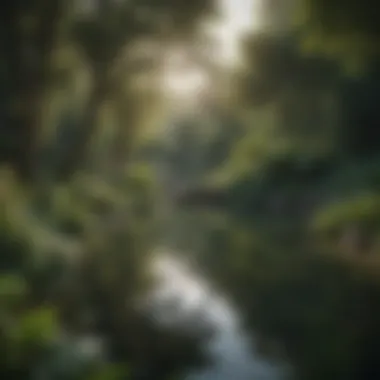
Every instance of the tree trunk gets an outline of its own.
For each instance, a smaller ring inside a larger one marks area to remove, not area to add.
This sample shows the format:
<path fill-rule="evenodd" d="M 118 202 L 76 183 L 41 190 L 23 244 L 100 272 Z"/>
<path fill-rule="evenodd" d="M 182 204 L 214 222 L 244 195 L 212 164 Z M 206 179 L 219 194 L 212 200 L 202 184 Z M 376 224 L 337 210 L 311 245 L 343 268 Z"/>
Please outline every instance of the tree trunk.
<path fill-rule="evenodd" d="M 96 132 L 99 112 L 107 96 L 107 91 L 108 93 L 106 75 L 102 72 L 94 75 L 94 85 L 91 92 L 78 129 L 74 135 L 58 170 L 58 175 L 61 179 L 66 180 L 70 178 L 79 168 L 83 167 L 88 157 L 88 152 L 92 138 Z"/>
<path fill-rule="evenodd" d="M 133 102 L 132 107 L 127 105 L 123 106 L 118 105 L 116 110 L 117 114 L 117 128 L 111 145 L 110 160 L 110 164 L 112 171 L 113 178 L 117 181 L 123 176 L 125 168 L 132 151 L 132 141 L 136 131 L 136 125 L 138 122 L 136 111 L 133 107 Z"/>
<path fill-rule="evenodd" d="M 26 3 L 18 1 L 9 1 L 1 12 L 1 33 L 4 37 L 1 47 L 4 59 L 6 74 L 6 88 L 7 96 L 5 102 L 4 119 L 1 132 L 1 139 L 6 139 L 5 152 L 1 152 L 1 160 L 11 163 L 23 179 L 32 180 L 35 175 L 36 156 L 40 131 L 41 117 L 43 113 L 43 105 L 46 89 L 50 79 L 50 63 L 51 53 L 55 46 L 60 33 L 61 21 L 64 14 L 64 3 L 60 0 L 53 0 L 40 3 Z M 30 18 L 31 26 L 22 23 L 28 23 Z"/>

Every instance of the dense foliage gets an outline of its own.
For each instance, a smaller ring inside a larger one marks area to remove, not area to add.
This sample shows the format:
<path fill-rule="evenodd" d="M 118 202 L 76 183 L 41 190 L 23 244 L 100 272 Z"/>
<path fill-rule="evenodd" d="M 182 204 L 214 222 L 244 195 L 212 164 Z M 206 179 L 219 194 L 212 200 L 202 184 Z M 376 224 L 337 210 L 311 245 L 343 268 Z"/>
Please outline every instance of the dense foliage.
<path fill-rule="evenodd" d="M 0 348 L 1 352 L 0 373 L 2 378 L 35 379 L 162 379 L 179 375 L 188 368 L 202 364 L 204 359 L 199 347 L 199 337 L 160 325 L 137 307 L 136 301 L 150 288 L 152 280 L 146 269 L 157 234 L 154 200 L 154 174 L 130 159 L 134 138 L 144 122 L 146 112 L 157 100 L 153 89 L 139 90 L 133 83 L 141 76 L 153 77 L 161 56 L 146 57 L 134 52 L 142 44 L 167 44 L 174 38 L 184 41 L 191 39 L 197 23 L 212 7 L 207 2 L 139 1 L 16 0 L 4 2 L 0 18 L 0 125 L 0 159 L 2 167 L 0 182 Z"/>
<path fill-rule="evenodd" d="M 153 84 L 162 60 L 162 53 L 170 44 L 188 46 L 197 41 L 198 24 L 211 12 L 212 1 L 89 1 L 89 7 L 79 0 L 6 0 L 0 13 L 0 224 L 0 376 L 7 379 L 164 379 L 181 376 L 190 368 L 206 363 L 198 336 L 162 326 L 135 307 L 137 298 L 153 286 L 147 268 L 152 247 L 160 240 L 192 252 L 212 281 L 233 299 L 243 315 L 247 327 L 266 354 L 289 361 L 296 379 L 376 380 L 380 378 L 380 210 L 380 132 L 377 108 L 379 86 L 379 27 L 370 2 L 311 0 L 300 0 L 295 13 L 290 0 L 287 14 L 277 1 L 267 1 L 266 15 L 274 26 L 244 40 L 244 68 L 228 74 L 235 98 L 229 103 L 179 122 L 170 139 L 137 140 L 148 123 L 159 124 L 163 102 Z"/>
<path fill-rule="evenodd" d="M 241 121 L 246 127 L 246 134 L 226 150 L 227 159 L 220 160 L 218 170 L 209 172 L 206 183 L 200 178 L 197 187 L 180 197 L 182 206 L 200 220 L 211 219 L 203 226 L 204 244 L 197 257 L 213 278 L 237 303 L 245 316 L 246 324 L 259 342 L 264 353 L 290 361 L 296 379 L 377 379 L 380 375 L 380 367 L 376 360 L 380 354 L 380 306 L 379 257 L 380 252 L 379 163 L 379 126 L 376 103 L 380 86 L 378 75 L 378 29 L 374 23 L 369 4 L 315 1 L 308 1 L 309 19 L 288 34 L 266 33 L 249 38 L 246 44 L 247 70 L 241 74 Z M 302 47 L 313 32 L 317 32 L 323 48 L 338 43 L 337 54 L 326 54 L 315 47 L 306 54 Z M 355 58 L 366 63 L 354 75 L 346 70 L 348 61 Z M 227 214 L 227 219 L 209 215 L 212 206 L 211 214 Z M 194 205 L 204 210 L 195 212 Z M 369 38 L 365 43 L 357 37 Z"/>

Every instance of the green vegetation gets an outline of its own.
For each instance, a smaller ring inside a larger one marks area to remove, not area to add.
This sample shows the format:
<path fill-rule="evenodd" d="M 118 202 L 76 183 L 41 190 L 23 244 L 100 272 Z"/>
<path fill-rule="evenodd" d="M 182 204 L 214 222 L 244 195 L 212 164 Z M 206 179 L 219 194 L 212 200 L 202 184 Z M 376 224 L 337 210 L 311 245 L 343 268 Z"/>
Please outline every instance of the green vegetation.
<path fill-rule="evenodd" d="M 224 199 L 217 211 L 228 216 L 223 226 L 212 223 L 205 227 L 203 247 L 197 257 L 217 284 L 233 299 L 245 316 L 246 325 L 267 355 L 287 360 L 293 365 L 295 378 L 300 380 L 321 379 L 377 379 L 380 375 L 380 368 L 376 360 L 380 353 L 380 278 L 379 139 L 379 127 L 376 103 L 380 87 L 378 72 L 378 29 L 374 24 L 370 6 L 356 2 L 346 2 L 310 0 L 302 2 L 309 7 L 308 17 L 288 33 L 256 35 L 246 40 L 246 71 L 242 72 L 237 118 L 245 128 L 246 134 L 226 150 L 226 159 L 205 178 L 215 177 L 218 187 L 211 196 L 208 185 L 200 179 L 197 187 L 184 197 L 183 207 L 195 214 L 204 207 L 204 198 Z M 302 48 L 316 32 L 322 49 L 313 48 L 305 55 Z M 345 70 L 352 59 L 366 64 L 353 76 Z M 340 44 L 334 52 L 330 47 L 335 44 Z"/>
<path fill-rule="evenodd" d="M 201 347 L 203 338 L 161 326 L 135 307 L 135 301 L 154 285 L 147 269 L 153 247 L 163 240 L 192 253 L 212 281 L 234 300 L 243 315 L 247 329 L 267 355 L 287 360 L 293 367 L 296 380 L 378 380 L 380 376 L 380 180 L 378 96 L 380 87 L 379 36 L 376 13 L 369 2 L 326 0 L 303 0 L 278 34 L 267 31 L 248 36 L 243 44 L 245 66 L 225 75 L 232 79 L 234 99 L 205 106 L 207 114 L 180 120 L 170 140 L 157 136 L 148 141 L 142 137 L 151 124 L 158 127 L 167 108 L 154 83 L 162 66 L 162 52 L 171 45 L 193 46 L 198 43 L 198 26 L 212 11 L 211 1 L 94 1 L 88 10 L 77 0 L 6 0 L 0 15 L 0 376 L 5 379 L 119 380 L 180 378 L 189 370 L 206 363 Z M 276 16 L 278 2 L 270 1 L 267 15 Z"/>
<path fill-rule="evenodd" d="M 154 78 L 161 56 L 145 57 L 133 52 L 142 44 L 169 44 L 174 37 L 183 42 L 191 40 L 200 17 L 211 11 L 211 5 L 203 1 L 188 2 L 168 1 L 119 1 L 35 0 L 29 1 L 6 1 L 0 15 L 0 142 L 1 177 L 0 183 L 0 376 L 4 378 L 31 379 L 105 380 L 149 378 L 162 379 L 180 375 L 189 368 L 203 363 L 204 359 L 199 348 L 200 339 L 177 330 L 164 328 L 138 310 L 135 301 L 152 287 L 152 279 L 146 269 L 157 234 L 157 218 L 154 201 L 157 190 L 153 173 L 133 156 L 137 138 L 146 124 L 146 114 L 152 113 L 160 100 L 152 88 L 139 89 L 134 85 L 143 77 Z"/>

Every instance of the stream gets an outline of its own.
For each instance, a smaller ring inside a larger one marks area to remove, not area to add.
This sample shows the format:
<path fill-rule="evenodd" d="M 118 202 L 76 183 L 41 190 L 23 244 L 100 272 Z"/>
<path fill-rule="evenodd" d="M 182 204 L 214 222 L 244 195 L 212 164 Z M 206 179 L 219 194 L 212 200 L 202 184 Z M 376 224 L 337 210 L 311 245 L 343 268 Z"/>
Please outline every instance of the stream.
<path fill-rule="evenodd" d="M 194 272 L 188 263 L 181 261 L 178 254 L 165 248 L 159 248 L 155 257 L 152 268 L 159 281 L 159 285 L 152 295 L 152 299 L 157 319 L 160 323 L 175 324 L 185 324 L 198 327 L 203 324 L 211 326 L 216 332 L 207 344 L 206 350 L 212 361 L 211 367 L 199 372 L 189 374 L 185 380 L 282 380 L 286 378 L 284 368 L 277 363 L 273 363 L 263 358 L 248 342 L 248 336 L 240 327 L 238 314 L 221 295 L 216 292 L 201 278 Z"/>

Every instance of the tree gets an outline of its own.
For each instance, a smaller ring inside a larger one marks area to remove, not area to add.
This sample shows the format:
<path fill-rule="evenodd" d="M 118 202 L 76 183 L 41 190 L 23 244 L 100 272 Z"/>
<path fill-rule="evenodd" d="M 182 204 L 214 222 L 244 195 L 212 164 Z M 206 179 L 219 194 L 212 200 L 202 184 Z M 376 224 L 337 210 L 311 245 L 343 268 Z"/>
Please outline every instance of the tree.
<path fill-rule="evenodd" d="M 99 113 L 106 100 L 121 88 L 125 88 L 125 81 L 136 73 L 136 65 L 141 73 L 141 61 L 126 65 L 125 54 L 136 42 L 142 39 L 165 41 L 176 39 L 181 41 L 191 39 L 199 19 L 212 9 L 211 2 L 177 2 L 169 1 L 159 2 L 151 1 L 137 2 L 105 0 L 101 1 L 90 1 L 90 8 L 86 10 L 79 1 L 36 1 L 27 4 L 21 1 L 7 2 L 2 13 L 2 36 L 8 36 L 1 41 L 2 57 L 2 81 L 5 93 L 2 97 L 2 115 L 5 137 L 10 141 L 3 154 L 3 161 L 15 162 L 24 175 L 32 173 L 39 153 L 42 121 L 46 108 L 46 98 L 48 91 L 56 79 L 52 59 L 53 54 L 64 40 L 66 44 L 73 44 L 80 50 L 84 64 L 91 73 L 93 85 L 76 136 L 72 138 L 70 153 L 66 152 L 62 160 L 62 171 L 73 172 L 73 167 L 78 164 L 95 130 Z M 151 58 L 148 66 L 152 64 Z"/>
<path fill-rule="evenodd" d="M 302 8 L 299 23 L 305 34 L 305 45 L 309 44 L 310 48 L 328 55 L 334 58 L 350 60 L 354 63 L 367 63 L 376 62 L 379 57 L 379 51 L 378 44 L 380 36 L 376 18 L 373 13 L 373 9 L 369 1 L 359 3 L 354 0 L 349 1 L 333 0 L 335 1 L 317 0 L 305 0 L 300 3 Z"/>
<path fill-rule="evenodd" d="M 2 73 L 1 81 L 3 89 L 1 113 L 2 133 L 1 140 L 8 143 L 2 148 L 1 161 L 14 162 L 22 176 L 31 176 L 36 162 L 36 152 L 39 136 L 39 128 L 47 88 L 52 80 L 50 60 L 52 51 L 56 46 L 62 34 L 62 24 L 67 13 L 67 7 L 70 2 L 55 0 L 53 1 L 8 1 L 4 4 L 1 16 L 1 33 L 2 37 L 1 46 L 2 57 L 1 61 Z"/>
<path fill-rule="evenodd" d="M 151 1 L 123 2 L 107 1 L 100 1 L 92 13 L 80 19 L 74 24 L 73 31 L 74 39 L 82 51 L 92 75 L 93 85 L 84 114 L 80 131 L 68 156 L 68 161 L 64 165 L 63 171 L 69 174 L 73 172 L 73 168 L 81 161 L 93 134 L 96 129 L 98 113 L 107 98 L 113 97 L 115 93 L 120 96 L 120 90 L 128 91 L 128 83 L 132 76 L 140 73 L 145 68 L 156 67 L 161 57 L 148 58 L 148 62 L 137 59 L 129 62 L 125 54 L 133 47 L 134 43 L 146 40 L 157 40 L 163 43 L 169 43 L 173 40 L 187 41 L 193 34 L 200 17 L 211 10 L 210 2 L 177 2 L 169 1 L 159 2 Z M 131 118 L 125 125 L 119 125 L 121 129 L 133 129 L 136 122 L 134 107 L 139 107 L 132 99 L 132 105 L 129 109 Z M 125 132 L 117 135 L 117 139 L 130 138 L 129 133 Z M 132 97 L 128 96 L 130 103 Z"/>

